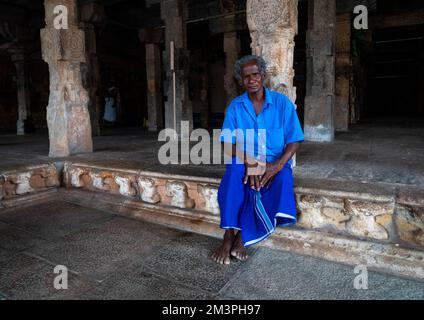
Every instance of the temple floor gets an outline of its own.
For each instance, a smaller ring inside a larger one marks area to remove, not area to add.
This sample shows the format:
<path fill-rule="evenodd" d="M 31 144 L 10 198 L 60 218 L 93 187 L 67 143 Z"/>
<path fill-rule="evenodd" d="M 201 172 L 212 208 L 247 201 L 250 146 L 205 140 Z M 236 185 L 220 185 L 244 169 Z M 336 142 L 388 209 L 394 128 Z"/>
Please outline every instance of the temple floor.
<path fill-rule="evenodd" d="M 115 213 L 85 208 L 59 200 L 24 208 L 9 210 L 0 214 L 0 299 L 424 299 L 424 282 L 383 274 L 368 270 L 368 289 L 354 289 L 354 278 L 359 275 L 354 272 L 354 267 L 296 254 L 260 247 L 249 247 L 250 259 L 246 262 L 233 261 L 229 266 L 219 265 L 209 259 L 213 249 L 220 244 L 218 239 L 177 230 L 119 216 Z M 53 285 L 56 275 L 53 270 L 58 264 L 68 268 L 68 289 L 56 290 Z"/>

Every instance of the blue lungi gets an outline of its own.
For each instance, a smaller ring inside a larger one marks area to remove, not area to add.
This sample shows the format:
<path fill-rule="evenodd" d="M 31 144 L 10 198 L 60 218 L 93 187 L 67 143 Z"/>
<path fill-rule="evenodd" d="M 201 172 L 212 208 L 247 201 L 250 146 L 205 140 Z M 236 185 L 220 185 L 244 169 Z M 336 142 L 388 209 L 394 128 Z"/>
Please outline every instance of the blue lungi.
<path fill-rule="evenodd" d="M 293 186 L 293 178 L 291 166 L 288 162 L 279 173 L 276 174 L 269 188 L 263 187 L 259 192 L 251 188 L 249 179 L 246 184 L 243 184 L 245 173 L 245 164 L 236 164 L 233 157 L 233 164 L 226 164 L 226 170 L 219 187 L 218 192 L 218 201 L 220 209 L 221 219 L 220 227 L 224 229 L 234 229 L 241 230 L 242 239 L 245 247 L 256 243 L 265 239 L 272 234 L 276 227 L 290 225 L 296 223 L 296 207 Z"/>

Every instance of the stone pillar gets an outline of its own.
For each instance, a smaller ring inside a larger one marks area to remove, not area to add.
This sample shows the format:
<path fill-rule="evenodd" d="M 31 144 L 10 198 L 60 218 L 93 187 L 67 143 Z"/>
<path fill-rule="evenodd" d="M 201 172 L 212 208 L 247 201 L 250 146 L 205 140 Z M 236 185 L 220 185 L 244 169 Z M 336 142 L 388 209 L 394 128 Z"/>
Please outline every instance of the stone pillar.
<path fill-rule="evenodd" d="M 336 20 L 336 53 L 335 64 L 336 62 L 335 71 L 336 77 L 335 88 L 336 92 L 335 107 L 335 131 L 348 131 L 348 128 L 350 120 L 350 113 L 349 96 L 350 88 L 351 66 L 350 48 L 351 46 L 351 14 L 343 14 L 341 15 L 337 15 Z"/>
<path fill-rule="evenodd" d="M 102 25 L 105 19 L 105 14 L 104 7 L 98 3 L 91 3 L 81 6 L 81 27 L 83 28 L 85 36 L 85 54 L 86 62 L 81 65 L 82 76 L 83 84 L 88 93 L 89 97 L 88 108 L 90 116 L 93 135 L 100 135 L 100 127 L 99 123 L 101 116 L 102 98 L 99 93 L 100 76 L 99 65 L 99 60 L 97 54 L 97 45 L 96 28 Z"/>
<path fill-rule="evenodd" d="M 231 101 L 238 95 L 237 86 L 235 82 L 233 73 L 234 67 L 235 62 L 237 61 L 240 49 L 240 42 L 237 36 L 237 31 L 224 32 L 224 50 L 226 57 L 225 65 L 224 86 L 226 94 L 227 107 Z"/>
<path fill-rule="evenodd" d="M 25 135 L 25 122 L 30 114 L 30 96 L 29 81 L 28 62 L 26 61 L 24 53 L 13 53 L 11 56 L 12 62 L 14 63 L 16 70 L 17 90 L 18 110 L 17 131 L 17 135 Z"/>
<path fill-rule="evenodd" d="M 200 127 L 206 129 L 209 127 L 210 111 L 208 97 L 209 82 L 208 75 L 207 65 L 205 65 L 204 68 L 201 73 L 199 78 L 200 84 Z"/>
<path fill-rule="evenodd" d="M 85 40 L 84 31 L 78 28 L 77 9 L 77 0 L 45 0 L 44 4 L 45 10 L 45 28 L 41 30 L 42 58 L 49 64 L 50 82 L 50 90 L 49 103 L 47 107 L 47 121 L 49 132 L 50 148 L 49 157 L 63 157 L 79 153 L 92 152 L 93 148 L 92 143 L 90 116 L 88 110 L 89 95 L 82 84 L 81 63 L 85 63 L 86 59 L 85 52 Z M 68 10 L 68 29 L 56 29 L 53 24 L 55 17 L 54 8 L 59 5 L 65 5 Z"/>
<path fill-rule="evenodd" d="M 305 103 L 305 112 L 304 125 L 305 139 L 311 141 L 328 142 L 334 140 L 334 130 L 335 80 L 335 37 L 336 15 L 336 7 L 335 0 L 312 0 L 308 2 L 308 29 L 306 37 L 307 47 L 307 81 Z"/>
<path fill-rule="evenodd" d="M 297 33 L 297 0 L 271 0 L 267 1 L 253 0 L 247 0 L 247 20 L 252 40 L 252 53 L 263 57 L 268 65 L 268 84 L 270 88 L 286 95 L 294 103 L 296 99 L 296 89 L 293 85 L 294 70 L 293 68 L 294 38 Z"/>
<path fill-rule="evenodd" d="M 262 56 L 268 64 L 268 85 L 271 89 L 284 94 L 295 104 L 296 98 L 296 89 L 293 84 L 294 70 L 293 66 L 294 48 L 294 38 L 297 33 L 298 27 L 297 20 L 298 22 L 297 0 L 271 0 L 267 1 L 253 0 L 247 0 L 247 20 L 252 40 L 251 46 L 253 54 Z M 293 166 L 296 166 L 296 155 L 293 155 Z"/>
<path fill-rule="evenodd" d="M 191 132 L 193 125 L 193 118 L 191 101 L 189 100 L 188 89 L 189 61 L 189 53 L 187 49 L 186 28 L 186 18 L 187 10 L 185 1 L 181 0 L 161 0 L 161 15 L 166 25 L 165 32 L 165 50 L 163 58 L 164 66 L 166 74 L 165 93 L 167 100 L 165 103 L 165 128 L 174 128 L 174 119 L 173 76 L 170 64 L 170 42 L 174 41 L 174 48 L 175 86 L 176 93 L 175 97 L 176 113 L 176 130 L 179 135 L 181 134 L 181 121 L 189 121 L 190 127 L 189 131 Z M 186 139 L 190 137 L 180 137 Z"/>
<path fill-rule="evenodd" d="M 161 67 L 160 50 L 158 45 L 154 43 L 149 43 L 145 45 L 146 51 L 146 62 L 147 84 L 148 120 L 148 131 L 157 131 L 163 128 L 162 96 L 161 87 Z"/>
<path fill-rule="evenodd" d="M 423 115 L 424 117 L 424 50 L 421 50 L 420 59 L 421 63 L 420 64 L 420 69 L 418 70 L 419 78 L 419 92 L 417 100 L 418 111 L 418 115 L 422 117 Z"/>

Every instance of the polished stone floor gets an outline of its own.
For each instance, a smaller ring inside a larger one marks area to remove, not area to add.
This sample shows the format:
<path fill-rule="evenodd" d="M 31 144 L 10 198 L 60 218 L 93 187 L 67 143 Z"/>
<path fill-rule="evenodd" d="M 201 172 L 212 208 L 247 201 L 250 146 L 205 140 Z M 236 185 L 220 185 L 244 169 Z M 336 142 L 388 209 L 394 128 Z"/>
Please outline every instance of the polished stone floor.
<path fill-rule="evenodd" d="M 229 266 L 218 265 L 209 259 L 213 249 L 219 245 L 220 240 L 127 218 L 108 212 L 86 208 L 65 202 L 54 201 L 25 208 L 0 211 L 0 299 L 191 299 L 396 299 L 424 299 L 424 282 L 383 274 L 368 269 L 368 289 L 355 289 L 354 282 L 358 274 L 354 272 L 354 267 L 281 251 L 264 248 L 249 247 L 250 259 L 246 262 L 233 261 Z M 58 264 L 68 269 L 68 289 L 58 289 L 54 287 L 55 276 L 54 269 Z"/>

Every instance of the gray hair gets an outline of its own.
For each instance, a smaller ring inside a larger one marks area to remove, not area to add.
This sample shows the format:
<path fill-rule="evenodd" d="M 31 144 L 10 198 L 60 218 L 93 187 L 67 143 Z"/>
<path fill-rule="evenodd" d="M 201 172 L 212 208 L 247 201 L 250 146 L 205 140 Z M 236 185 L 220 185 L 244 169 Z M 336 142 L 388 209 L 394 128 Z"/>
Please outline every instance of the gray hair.
<path fill-rule="evenodd" d="M 242 66 L 248 63 L 248 62 L 255 61 L 261 74 L 262 75 L 266 75 L 266 73 L 267 65 L 265 61 L 262 57 L 255 55 L 246 55 L 238 60 L 235 64 L 234 67 L 234 77 L 235 77 L 237 81 L 241 81 L 242 77 L 241 74 L 242 70 Z"/>

